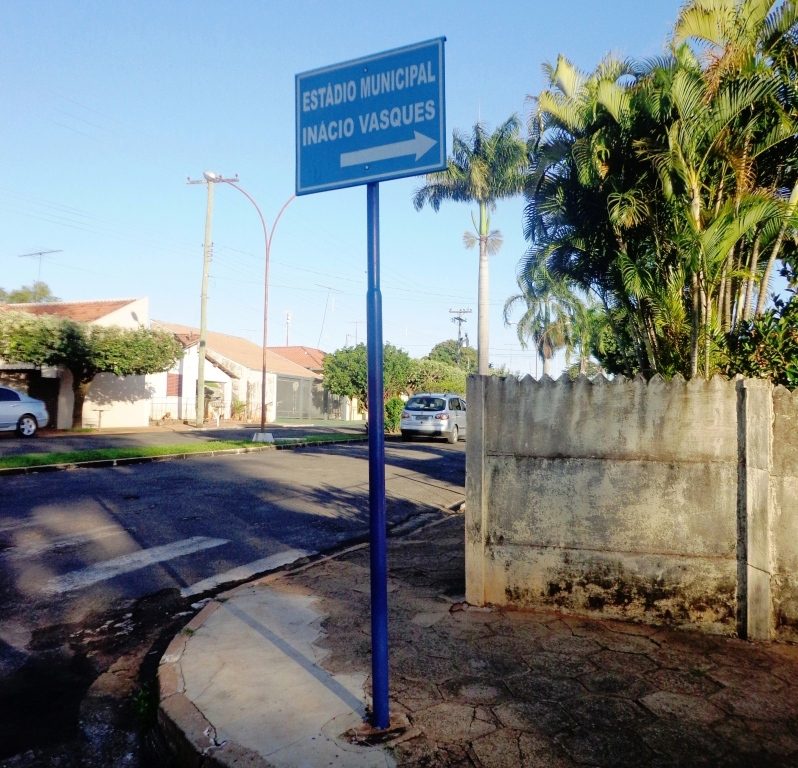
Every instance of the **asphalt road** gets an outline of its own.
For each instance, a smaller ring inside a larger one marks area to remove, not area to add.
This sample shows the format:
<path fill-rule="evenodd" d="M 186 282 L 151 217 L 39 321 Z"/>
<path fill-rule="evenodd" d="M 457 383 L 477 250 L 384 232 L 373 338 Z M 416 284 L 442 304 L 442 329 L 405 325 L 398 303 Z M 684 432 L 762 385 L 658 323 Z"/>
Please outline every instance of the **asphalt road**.
<path fill-rule="evenodd" d="M 131 750 L 137 726 L 130 724 L 131 702 L 136 703 L 140 664 L 160 655 L 152 649 L 157 635 L 177 631 L 190 604 L 223 587 L 315 554 L 368 538 L 368 444 L 358 443 L 123 466 L 7 476 L 0 480 L 0 767 L 52 765 L 76 766 L 110 764 Z M 386 447 L 386 496 L 389 527 L 458 505 L 464 497 L 464 444 L 387 442 Z M 96 739 L 90 739 L 92 716 L 98 722 Z M 118 691 L 115 698 L 104 693 L 106 685 Z M 113 729 L 107 724 L 117 716 L 121 722 Z"/>
<path fill-rule="evenodd" d="M 73 621 L 109 602 L 139 597 L 172 587 L 191 597 L 309 555 L 330 550 L 368 535 L 368 449 L 363 443 L 287 451 L 271 451 L 228 457 L 206 457 L 103 469 L 82 469 L 2 478 L 0 505 L 0 587 L 2 616 L 0 633 L 11 616 L 34 609 L 48 620 Z M 396 524 L 424 510 L 452 506 L 464 497 L 464 446 L 416 442 L 408 444 L 389 443 L 386 448 L 386 492 L 388 525 Z"/>

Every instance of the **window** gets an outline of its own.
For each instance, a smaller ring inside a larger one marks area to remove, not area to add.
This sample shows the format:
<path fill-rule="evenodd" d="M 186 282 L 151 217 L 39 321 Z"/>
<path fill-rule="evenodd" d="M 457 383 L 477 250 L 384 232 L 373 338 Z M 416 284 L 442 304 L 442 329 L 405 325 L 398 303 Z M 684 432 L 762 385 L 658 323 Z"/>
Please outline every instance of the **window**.
<path fill-rule="evenodd" d="M 20 399 L 19 395 L 14 391 L 10 389 L 0 387 L 0 401 L 19 401 Z"/>
<path fill-rule="evenodd" d="M 174 373 L 167 373 L 167 396 L 180 396 L 182 389 L 182 375 Z"/>
<path fill-rule="evenodd" d="M 438 411 L 443 410 L 446 406 L 444 398 L 434 397 L 412 397 L 407 403 L 405 407 L 406 410 L 419 411 Z"/>

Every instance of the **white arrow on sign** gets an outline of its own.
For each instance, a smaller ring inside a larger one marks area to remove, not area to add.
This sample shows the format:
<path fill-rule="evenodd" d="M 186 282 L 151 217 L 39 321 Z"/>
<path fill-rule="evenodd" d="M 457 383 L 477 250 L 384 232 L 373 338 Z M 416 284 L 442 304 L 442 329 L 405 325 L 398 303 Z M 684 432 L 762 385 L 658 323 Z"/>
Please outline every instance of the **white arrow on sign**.
<path fill-rule="evenodd" d="M 415 154 L 416 161 L 429 151 L 438 141 L 415 131 L 413 139 L 340 154 L 340 168 L 348 167 L 353 165 L 369 163 L 401 157 L 406 155 Z"/>

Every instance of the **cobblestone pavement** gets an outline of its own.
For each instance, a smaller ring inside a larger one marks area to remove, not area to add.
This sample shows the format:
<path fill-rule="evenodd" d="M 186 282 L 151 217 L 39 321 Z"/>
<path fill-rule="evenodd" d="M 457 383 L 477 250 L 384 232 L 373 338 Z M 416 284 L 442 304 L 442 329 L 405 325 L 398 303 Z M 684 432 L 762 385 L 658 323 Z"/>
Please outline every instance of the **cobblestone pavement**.
<path fill-rule="evenodd" d="M 464 604 L 463 518 L 454 515 L 441 523 L 391 541 L 389 554 L 391 707 L 407 716 L 409 727 L 392 749 L 400 766 L 475 766 L 484 768 L 594 766 L 759 766 L 795 768 L 798 763 L 798 646 L 754 644 L 736 639 L 613 621 L 599 621 L 548 611 L 479 610 Z M 327 616 L 323 645 L 331 651 L 323 665 L 335 674 L 369 670 L 368 549 L 359 549 L 282 579 L 321 598 L 318 610 Z"/>
<path fill-rule="evenodd" d="M 798 768 L 798 645 L 748 643 L 737 639 L 617 621 L 591 619 L 547 610 L 519 611 L 469 606 L 464 601 L 463 515 L 450 514 L 424 527 L 389 539 L 389 604 L 391 732 L 375 734 L 360 726 L 370 691 L 369 551 L 366 545 L 246 584 L 207 604 L 168 648 L 160 665 L 161 720 L 168 742 L 190 757 L 180 765 L 251 766 L 322 765 L 336 767 L 490 768 L 667 767 Z"/>

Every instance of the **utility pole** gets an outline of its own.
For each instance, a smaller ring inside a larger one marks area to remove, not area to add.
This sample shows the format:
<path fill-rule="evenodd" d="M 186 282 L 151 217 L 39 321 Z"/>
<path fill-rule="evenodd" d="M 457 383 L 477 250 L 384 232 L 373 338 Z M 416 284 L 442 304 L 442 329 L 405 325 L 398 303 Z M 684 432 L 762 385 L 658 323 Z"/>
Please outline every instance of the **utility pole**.
<path fill-rule="evenodd" d="M 355 326 L 355 346 L 359 345 L 358 344 L 358 329 L 360 325 L 364 324 L 364 321 L 350 321 L 349 324 L 351 324 Z"/>
<path fill-rule="evenodd" d="M 188 177 L 187 184 L 205 184 L 207 188 L 207 200 L 205 226 L 205 235 L 203 249 L 203 263 L 200 314 L 200 331 L 198 345 L 197 393 L 196 406 L 196 427 L 202 427 L 204 422 L 205 400 L 205 366 L 207 342 L 207 319 L 206 315 L 209 271 L 212 254 L 212 222 L 214 189 L 213 184 L 220 182 L 234 182 L 238 180 L 237 176 L 231 179 L 226 179 L 209 172 L 204 172 L 203 179 L 193 180 Z"/>
<path fill-rule="evenodd" d="M 291 313 L 287 311 L 286 314 L 285 324 L 286 328 L 285 344 L 287 348 L 289 345 L 289 330 L 292 318 L 291 317 Z"/>
<path fill-rule="evenodd" d="M 457 363 L 459 367 L 461 360 L 461 352 L 463 345 L 462 324 L 468 321 L 463 315 L 472 313 L 472 309 L 462 309 L 455 310 L 450 308 L 449 313 L 456 316 L 451 318 L 452 322 L 458 324 L 458 340 Z M 466 335 L 466 344 L 468 343 Z"/>

